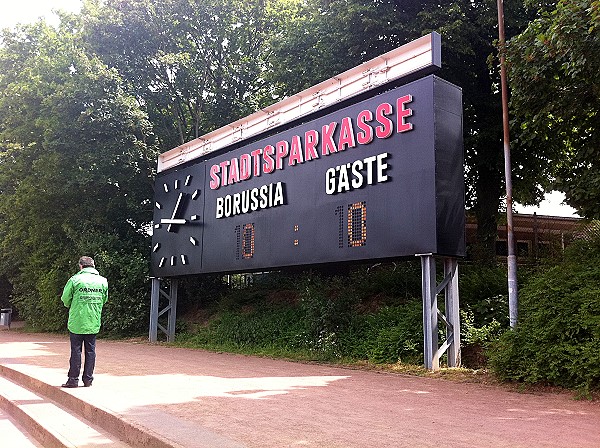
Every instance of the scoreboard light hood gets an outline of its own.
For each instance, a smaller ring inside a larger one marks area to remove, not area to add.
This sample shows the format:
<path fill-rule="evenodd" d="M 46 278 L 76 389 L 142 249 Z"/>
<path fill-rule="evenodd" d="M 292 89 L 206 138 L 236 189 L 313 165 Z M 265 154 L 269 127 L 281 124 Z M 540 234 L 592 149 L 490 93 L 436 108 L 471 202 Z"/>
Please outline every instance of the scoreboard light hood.
<path fill-rule="evenodd" d="M 269 134 L 229 151 L 222 151 L 159 173 L 155 181 L 155 210 L 151 266 L 154 277 L 169 277 L 204 273 L 247 272 L 293 266 L 406 257 L 421 253 L 449 256 L 465 256 L 464 188 L 462 122 L 462 91 L 433 74 L 396 88 L 305 121 L 274 135 Z"/>
<path fill-rule="evenodd" d="M 433 32 L 387 53 L 263 109 L 255 113 L 161 154 L 158 159 L 158 173 L 193 160 L 292 121 L 400 78 L 410 75 L 428 75 L 441 67 L 441 36 L 437 33 Z"/>

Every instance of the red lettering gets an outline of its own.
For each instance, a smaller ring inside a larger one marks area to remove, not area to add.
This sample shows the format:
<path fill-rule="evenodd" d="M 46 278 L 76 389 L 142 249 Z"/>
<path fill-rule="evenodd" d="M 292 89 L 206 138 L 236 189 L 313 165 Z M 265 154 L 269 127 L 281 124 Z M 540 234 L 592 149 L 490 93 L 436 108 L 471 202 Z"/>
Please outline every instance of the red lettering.
<path fill-rule="evenodd" d="M 291 146 L 289 160 L 288 165 L 293 166 L 297 163 L 304 163 L 301 144 L 300 137 L 297 135 L 293 135 L 291 142 Z"/>
<path fill-rule="evenodd" d="M 409 94 L 402 97 L 397 100 L 397 132 L 399 133 L 409 131 L 413 129 L 413 124 L 405 121 L 406 117 L 412 116 L 412 109 L 404 107 L 408 103 L 413 101 L 412 95 Z"/>
<path fill-rule="evenodd" d="M 262 149 L 258 149 L 253 151 L 252 150 L 251 154 L 253 161 L 253 175 L 257 177 L 260 176 L 260 155 L 261 155 L 263 151 Z"/>
<path fill-rule="evenodd" d="M 239 163 L 237 158 L 236 158 L 231 159 L 231 160 L 228 178 L 228 182 L 229 184 L 233 184 L 239 182 Z"/>
<path fill-rule="evenodd" d="M 310 130 L 305 132 L 305 148 L 304 146 L 305 154 L 305 161 L 309 161 L 314 159 L 318 159 L 319 157 L 316 147 L 319 142 L 319 133 L 315 130 Z"/>
<path fill-rule="evenodd" d="M 251 176 L 251 158 L 250 154 L 242 154 L 240 157 L 240 171 L 239 173 L 240 177 L 240 181 L 246 180 L 250 178 Z"/>
<path fill-rule="evenodd" d="M 218 189 L 219 187 L 220 180 L 218 176 L 220 169 L 219 165 L 216 164 L 211 166 L 210 173 L 211 180 L 210 183 L 210 188 L 214 190 Z"/>
<path fill-rule="evenodd" d="M 357 121 L 357 126 L 362 131 L 357 133 L 357 140 L 359 144 L 365 145 L 371 143 L 373 139 L 373 127 L 366 123 L 373 120 L 373 113 L 369 110 L 363 110 L 358 114 Z"/>
<path fill-rule="evenodd" d="M 230 162 L 226 160 L 226 161 L 221 162 L 219 165 L 221 168 L 222 175 L 221 176 L 221 186 L 225 186 L 228 184 L 227 181 L 227 166 L 228 166 Z"/>
<path fill-rule="evenodd" d="M 392 105 L 388 103 L 382 103 L 377 107 L 376 112 L 376 120 L 382 125 L 375 128 L 375 133 L 378 138 L 383 139 L 387 138 L 391 136 L 393 131 L 393 124 L 391 120 L 386 116 L 392 114 Z"/>
<path fill-rule="evenodd" d="M 275 148 L 271 145 L 266 145 L 263 151 L 263 161 L 264 159 L 263 168 L 263 172 L 268 174 L 273 172 L 275 168 L 273 156 L 275 152 Z"/>
<path fill-rule="evenodd" d="M 332 122 L 328 125 L 324 125 L 322 128 L 322 135 L 323 139 L 321 151 L 323 156 L 330 155 L 328 154 L 337 152 L 337 148 L 333 139 L 333 135 L 335 131 L 337 124 L 336 122 Z"/>
<path fill-rule="evenodd" d="M 287 157 L 287 156 L 289 152 L 289 143 L 286 141 L 280 141 L 276 143 L 276 169 L 279 170 L 283 168 L 283 158 Z"/>
<path fill-rule="evenodd" d="M 348 116 L 342 119 L 340 130 L 340 135 L 338 144 L 338 148 L 341 152 L 347 148 L 355 148 L 356 144 L 352 122 Z"/>

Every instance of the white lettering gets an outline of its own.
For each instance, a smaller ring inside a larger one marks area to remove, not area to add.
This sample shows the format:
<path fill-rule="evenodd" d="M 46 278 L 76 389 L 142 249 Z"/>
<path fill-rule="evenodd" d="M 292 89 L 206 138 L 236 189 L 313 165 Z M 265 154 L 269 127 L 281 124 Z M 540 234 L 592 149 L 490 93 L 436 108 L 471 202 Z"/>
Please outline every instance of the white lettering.
<path fill-rule="evenodd" d="M 216 218 L 218 219 L 222 217 L 223 217 L 224 210 L 223 209 L 223 205 L 224 201 L 222 197 L 218 197 L 216 203 Z"/>
<path fill-rule="evenodd" d="M 251 211 L 255 211 L 259 208 L 259 204 L 258 199 L 259 192 L 258 188 L 253 188 L 250 193 L 251 199 Z"/>
<path fill-rule="evenodd" d="M 371 185 L 386 182 L 390 179 L 387 174 L 389 167 L 387 160 L 390 155 L 389 153 L 382 153 L 378 155 L 368 157 L 364 159 L 341 165 L 328 169 L 325 174 L 325 192 L 329 195 L 346 192 L 364 187 L 366 185 Z"/>
<path fill-rule="evenodd" d="M 338 187 L 337 191 L 339 193 L 350 190 L 350 182 L 348 176 L 348 169 L 350 164 L 346 164 L 348 165 L 342 165 L 337 167 L 337 169 L 339 169 Z"/>
<path fill-rule="evenodd" d="M 331 195 L 335 193 L 335 172 L 336 172 L 335 168 L 329 168 L 326 172 L 326 194 Z"/>
<path fill-rule="evenodd" d="M 285 184 L 282 182 L 263 185 L 259 188 L 255 188 L 216 198 L 216 219 L 227 217 L 253 212 L 262 209 L 280 206 L 286 204 L 285 191 Z"/>
<path fill-rule="evenodd" d="M 364 164 L 362 160 L 356 160 L 352 165 L 352 174 L 353 178 L 352 183 L 352 188 L 354 189 L 358 189 L 362 187 L 364 178 L 361 172 L 364 166 Z"/>

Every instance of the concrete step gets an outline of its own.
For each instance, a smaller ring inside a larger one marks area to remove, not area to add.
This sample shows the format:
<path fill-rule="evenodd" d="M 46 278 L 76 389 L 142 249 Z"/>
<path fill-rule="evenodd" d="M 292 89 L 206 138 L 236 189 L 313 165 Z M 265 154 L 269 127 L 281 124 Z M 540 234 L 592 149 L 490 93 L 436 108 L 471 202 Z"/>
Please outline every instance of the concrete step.
<path fill-rule="evenodd" d="M 5 411 L 0 408 L 0 441 L 3 446 L 25 448 L 45 448 L 41 444 Z"/>
<path fill-rule="evenodd" d="M 15 414 L 24 415 L 19 406 L 14 404 L 15 400 L 5 396 L 4 389 L 5 382 L 13 384 L 6 386 L 7 390 L 16 386 L 24 390 L 16 393 L 28 397 L 23 400 L 33 400 L 28 404 L 50 403 L 93 428 L 100 436 L 96 435 L 95 441 L 99 441 L 105 436 L 113 442 L 101 443 L 105 446 L 123 447 L 182 448 L 184 446 L 165 438 L 149 429 L 129 421 L 124 417 L 85 401 L 73 394 L 79 389 L 66 389 L 48 384 L 34 377 L 4 365 L 0 365 L 0 377 L 3 381 L 0 385 L 0 409 L 5 408 L 10 415 L 29 431 L 37 440 L 45 434 L 38 434 L 33 431 L 44 431 L 44 427 L 31 423 L 31 428 L 15 418 Z M 76 445 L 61 445 L 52 443 L 52 445 L 43 443 L 44 448 L 48 446 L 83 446 L 99 446 L 86 444 Z M 29 418 L 24 416 L 25 421 L 30 422 L 39 417 Z M 4 445 L 0 435 L 0 447 Z M 77 443 L 89 443 L 84 440 Z M 24 398 L 16 398 L 17 402 Z"/>
<path fill-rule="evenodd" d="M 101 429 L 95 425 L 68 412 L 56 403 L 33 392 L 5 378 L 0 377 L 0 406 L 44 447 L 58 447 L 63 448 L 84 447 L 89 448 L 102 446 L 107 447 L 124 448 L 129 446 L 116 437 Z"/>

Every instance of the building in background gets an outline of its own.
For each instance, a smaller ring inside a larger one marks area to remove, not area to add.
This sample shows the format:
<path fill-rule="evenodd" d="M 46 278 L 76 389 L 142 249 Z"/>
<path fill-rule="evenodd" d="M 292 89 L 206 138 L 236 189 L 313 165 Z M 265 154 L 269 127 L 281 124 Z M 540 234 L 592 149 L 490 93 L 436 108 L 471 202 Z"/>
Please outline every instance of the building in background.
<path fill-rule="evenodd" d="M 516 246 L 517 261 L 522 264 L 534 263 L 544 258 L 560 256 L 568 244 L 573 241 L 577 234 L 584 230 L 587 221 L 576 217 L 562 217 L 531 214 L 521 214 L 515 213 L 513 217 L 513 229 Z M 500 222 L 497 230 L 496 253 L 497 257 L 506 257 L 508 253 L 507 240 L 507 230 L 505 222 Z M 474 216 L 468 216 L 466 224 L 466 239 L 468 250 L 476 241 L 477 222 Z M 471 258 L 469 252 L 467 258 Z"/>

